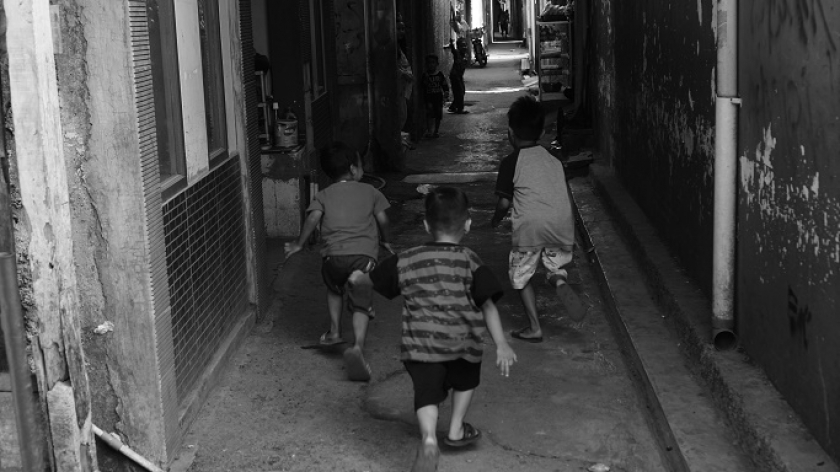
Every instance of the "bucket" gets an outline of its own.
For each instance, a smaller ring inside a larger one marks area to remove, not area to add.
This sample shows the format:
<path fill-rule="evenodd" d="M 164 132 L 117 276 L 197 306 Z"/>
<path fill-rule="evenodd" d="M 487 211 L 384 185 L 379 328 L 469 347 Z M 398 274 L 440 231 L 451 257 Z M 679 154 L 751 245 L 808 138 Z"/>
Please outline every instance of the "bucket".
<path fill-rule="evenodd" d="M 277 126 L 275 132 L 275 139 L 278 147 L 289 148 L 298 146 L 298 120 L 280 119 L 277 122 Z"/>

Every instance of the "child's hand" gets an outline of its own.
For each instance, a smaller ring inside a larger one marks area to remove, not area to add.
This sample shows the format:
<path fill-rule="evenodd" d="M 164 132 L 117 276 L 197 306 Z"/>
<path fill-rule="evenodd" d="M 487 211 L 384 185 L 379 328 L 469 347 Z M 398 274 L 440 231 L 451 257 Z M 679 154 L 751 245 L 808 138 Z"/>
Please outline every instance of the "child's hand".
<path fill-rule="evenodd" d="M 287 242 L 284 246 L 284 255 L 286 259 L 287 259 L 294 254 L 302 250 L 302 246 L 296 242 Z"/>
<path fill-rule="evenodd" d="M 517 358 L 515 353 L 510 346 L 506 344 L 497 345 L 497 357 L 496 364 L 500 369 L 501 374 L 507 378 L 509 375 L 509 370 L 513 363 L 516 362 Z"/>

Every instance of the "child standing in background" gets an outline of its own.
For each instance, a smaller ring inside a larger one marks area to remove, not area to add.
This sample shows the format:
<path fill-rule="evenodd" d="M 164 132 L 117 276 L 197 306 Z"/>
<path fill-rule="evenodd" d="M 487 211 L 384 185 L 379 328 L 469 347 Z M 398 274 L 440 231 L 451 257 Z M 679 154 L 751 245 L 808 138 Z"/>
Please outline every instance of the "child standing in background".
<path fill-rule="evenodd" d="M 439 137 L 439 130 L 443 114 L 442 110 L 444 102 L 448 97 L 449 93 L 449 86 L 446 78 L 443 73 L 439 70 L 439 59 L 437 55 L 430 54 L 425 57 L 425 71 L 422 77 L 421 82 L 427 122 L 426 133 L 426 138 L 435 138 Z"/>

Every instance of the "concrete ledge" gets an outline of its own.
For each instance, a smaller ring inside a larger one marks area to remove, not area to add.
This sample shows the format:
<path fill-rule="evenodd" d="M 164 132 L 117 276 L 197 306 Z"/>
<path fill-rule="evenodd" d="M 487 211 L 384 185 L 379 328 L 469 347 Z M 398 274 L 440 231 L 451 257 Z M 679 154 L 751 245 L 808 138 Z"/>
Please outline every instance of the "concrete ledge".
<path fill-rule="evenodd" d="M 249 306 L 246 313 L 234 326 L 226 338 L 220 343 L 219 348 L 202 375 L 199 379 L 196 386 L 181 405 L 179 416 L 179 435 L 182 439 L 188 429 L 197 417 L 213 388 L 218 385 L 230 358 L 234 355 L 256 324 L 256 310 L 254 306 Z"/>
<path fill-rule="evenodd" d="M 711 303 L 695 283 L 688 278 L 671 255 L 644 214 L 611 171 L 601 166 L 592 166 L 590 177 L 598 194 L 609 211 L 611 218 L 632 249 L 635 257 L 645 272 L 648 284 L 665 312 L 671 316 L 680 336 L 680 345 L 691 366 L 712 392 L 715 404 L 727 419 L 730 426 L 740 439 L 740 445 L 761 471 L 797 472 L 804 471 L 839 472 L 837 464 L 821 447 L 800 421 L 798 416 L 768 380 L 761 369 L 753 364 L 747 356 L 740 352 L 717 352 L 711 343 Z"/>

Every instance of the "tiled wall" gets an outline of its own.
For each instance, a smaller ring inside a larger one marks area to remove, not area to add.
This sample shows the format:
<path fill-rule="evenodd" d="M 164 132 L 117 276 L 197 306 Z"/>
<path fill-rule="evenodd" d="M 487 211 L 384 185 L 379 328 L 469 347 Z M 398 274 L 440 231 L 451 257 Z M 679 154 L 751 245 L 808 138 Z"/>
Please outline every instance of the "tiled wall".
<path fill-rule="evenodd" d="M 245 311 L 247 301 L 245 235 L 240 167 L 239 159 L 233 158 L 218 167 L 200 181 L 165 204 L 163 209 L 168 273 L 171 296 L 172 326 L 178 399 L 182 402 L 187 397 L 232 326 Z"/>

